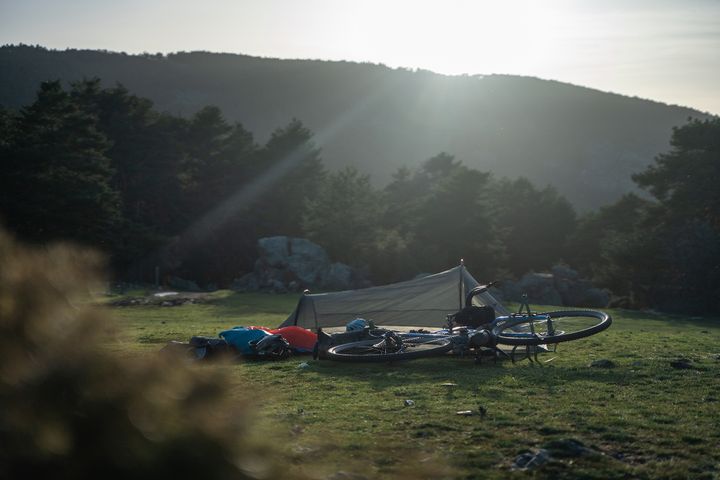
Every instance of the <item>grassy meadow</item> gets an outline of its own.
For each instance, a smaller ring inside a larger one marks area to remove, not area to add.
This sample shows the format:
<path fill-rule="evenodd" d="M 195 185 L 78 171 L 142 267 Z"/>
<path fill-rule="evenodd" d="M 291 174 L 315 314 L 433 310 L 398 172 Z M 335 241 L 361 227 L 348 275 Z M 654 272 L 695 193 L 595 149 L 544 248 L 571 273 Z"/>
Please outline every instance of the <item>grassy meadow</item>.
<path fill-rule="evenodd" d="M 438 478 L 718 478 L 720 474 L 720 320 L 661 315 L 626 311 L 612 311 L 614 323 L 609 330 L 590 338 L 560 345 L 558 351 L 541 355 L 542 367 L 524 361 L 475 364 L 472 358 L 431 358 L 400 363 L 349 365 L 297 356 L 278 362 L 244 362 L 236 364 L 198 364 L 199 369 L 225 369 L 234 394 L 254 401 L 257 433 L 282 450 L 295 468 L 313 478 Z M 206 303 L 171 307 L 149 306 L 111 307 L 119 333 L 109 348 L 121 355 L 153 355 L 169 340 L 186 340 L 193 335 L 215 336 L 221 330 L 237 325 L 276 326 L 287 317 L 297 301 L 297 295 L 240 294 L 222 291 L 211 294 Z M 533 470 L 514 469 L 513 462 L 521 453 L 547 449 L 550 461 Z M 615 368 L 595 368 L 588 365 L 599 358 L 614 361 Z M 669 365 L 680 357 L 689 360 L 693 368 L 680 370 Z M 471 417 L 456 414 L 461 410 L 473 410 Z M 300 362 L 309 362 L 309 368 L 299 368 Z"/>

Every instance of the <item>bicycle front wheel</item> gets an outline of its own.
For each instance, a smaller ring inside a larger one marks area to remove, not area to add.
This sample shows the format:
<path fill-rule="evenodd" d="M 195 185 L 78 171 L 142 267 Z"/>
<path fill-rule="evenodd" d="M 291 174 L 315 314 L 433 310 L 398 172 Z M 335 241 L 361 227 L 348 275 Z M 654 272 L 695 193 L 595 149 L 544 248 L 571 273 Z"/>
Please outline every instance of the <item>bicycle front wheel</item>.
<path fill-rule="evenodd" d="M 334 360 L 352 362 L 386 362 L 427 357 L 443 354 L 453 349 L 451 339 L 447 337 L 439 338 L 403 337 L 402 346 L 396 351 L 387 351 L 382 340 L 372 339 L 349 343 L 332 347 L 327 350 L 327 358 Z"/>
<path fill-rule="evenodd" d="M 493 331 L 497 338 L 497 343 L 507 345 L 533 345 L 553 344 L 581 339 L 598 333 L 608 328 L 612 322 L 611 316 L 604 312 L 589 310 L 575 310 L 571 311 L 564 311 L 546 312 L 538 315 L 512 317 L 506 321 L 499 324 Z M 522 331 L 510 330 L 517 327 L 521 327 Z"/>

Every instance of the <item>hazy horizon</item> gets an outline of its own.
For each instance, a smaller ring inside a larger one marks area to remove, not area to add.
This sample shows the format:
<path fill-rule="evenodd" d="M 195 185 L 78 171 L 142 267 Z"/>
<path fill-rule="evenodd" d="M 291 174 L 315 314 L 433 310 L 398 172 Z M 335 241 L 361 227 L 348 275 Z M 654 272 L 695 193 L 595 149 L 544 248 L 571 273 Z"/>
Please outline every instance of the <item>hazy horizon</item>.
<path fill-rule="evenodd" d="M 48 0 L 0 2 L 0 44 L 38 44 L 53 49 L 100 49 L 130 53 L 171 53 L 181 51 L 205 51 L 277 58 L 337 60 L 383 64 L 393 68 L 422 69 L 449 75 L 463 74 L 476 75 L 505 74 L 543 78 L 631 96 L 690 107 L 715 114 L 720 114 L 720 54 L 720 3 L 711 0 L 669 1 L 636 0 L 629 2 L 556 1 L 540 3 L 523 0 L 505 2 L 437 1 L 354 2 L 319 0 L 301 2 L 216 0 L 199 3 L 187 1 L 122 2 L 79 0 L 52 2 Z"/>

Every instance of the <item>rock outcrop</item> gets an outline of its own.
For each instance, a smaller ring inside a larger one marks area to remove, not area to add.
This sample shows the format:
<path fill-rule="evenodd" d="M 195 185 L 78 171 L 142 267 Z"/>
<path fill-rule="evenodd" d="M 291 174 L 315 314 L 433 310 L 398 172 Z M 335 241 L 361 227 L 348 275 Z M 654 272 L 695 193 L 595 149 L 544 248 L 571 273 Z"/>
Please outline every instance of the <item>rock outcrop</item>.
<path fill-rule="evenodd" d="M 534 304 L 596 308 L 606 308 L 610 300 L 610 295 L 608 291 L 593 286 L 589 280 L 581 278 L 578 272 L 564 265 L 557 265 L 546 273 L 526 273 L 518 282 L 506 281 L 502 282 L 498 292 L 503 299 L 520 303 L 523 294 L 527 294 L 529 303 Z"/>
<path fill-rule="evenodd" d="M 258 239 L 259 258 L 255 262 L 253 271 L 234 281 L 231 288 L 238 291 L 268 291 L 280 293 L 301 291 L 307 288 L 319 290 L 344 290 L 371 286 L 363 273 L 345 264 L 331 261 L 326 251 L 318 245 L 306 239 L 283 236 L 275 236 Z"/>

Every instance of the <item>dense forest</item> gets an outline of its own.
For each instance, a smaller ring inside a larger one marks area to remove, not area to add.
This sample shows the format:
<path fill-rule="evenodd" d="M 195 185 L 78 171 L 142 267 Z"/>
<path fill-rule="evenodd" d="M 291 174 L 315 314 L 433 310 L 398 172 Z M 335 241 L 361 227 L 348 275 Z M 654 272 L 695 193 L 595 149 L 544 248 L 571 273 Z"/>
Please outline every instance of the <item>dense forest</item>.
<path fill-rule="evenodd" d="M 375 186 L 385 186 L 402 165 L 416 170 L 431 152 L 451 152 L 469 168 L 493 173 L 496 177 L 525 177 L 537 185 L 552 185 L 582 213 L 616 201 L 625 194 L 639 191 L 630 176 L 650 165 L 657 154 L 667 150 L 672 127 L 684 123 L 689 116 L 702 119 L 708 116 L 694 110 L 535 78 L 500 75 L 478 76 L 446 76 L 424 71 L 393 69 L 380 65 L 308 60 L 285 60 L 200 52 L 159 55 L 129 55 L 102 51 L 78 50 L 55 51 L 22 45 L 0 47 L 0 105 L 17 109 L 33 101 L 37 84 L 48 79 L 60 79 L 64 86 L 81 78 L 101 77 L 106 88 L 121 83 L 137 95 L 151 99 L 160 111 L 190 117 L 206 105 L 217 105 L 231 124 L 238 120 L 264 144 L 276 128 L 296 116 L 314 133 L 314 141 L 323 151 L 323 162 L 330 172 L 352 165 L 363 174 L 370 174 Z"/>
<path fill-rule="evenodd" d="M 654 164 L 631 177 L 648 194 L 644 198 L 628 193 L 617 202 L 579 216 L 569 201 L 551 187 L 538 187 L 526 178 L 506 179 L 470 167 L 450 153 L 429 153 L 416 167 L 398 168 L 385 188 L 374 185 L 369 176 L 351 167 L 328 171 L 312 132 L 297 119 L 278 126 L 262 144 L 241 124 L 228 121 L 219 108 L 207 105 L 188 117 L 159 112 L 150 100 L 134 95 L 122 86 L 105 88 L 97 78 L 63 86 L 60 81 L 42 82 L 33 101 L 19 109 L 0 109 L 0 213 L 5 224 L 21 238 L 40 243 L 60 239 L 87 244 L 107 252 L 118 279 L 150 281 L 156 264 L 166 271 L 205 283 L 225 284 L 252 268 L 258 237 L 280 234 L 308 237 L 326 248 L 333 259 L 366 269 L 374 282 L 388 282 L 449 267 L 463 256 L 481 279 L 519 276 L 529 270 L 541 270 L 563 261 L 625 298 L 628 305 L 685 311 L 720 312 L 720 194 L 714 183 L 720 176 L 720 119 L 692 120 L 674 130 L 669 151 L 658 156 Z"/>

